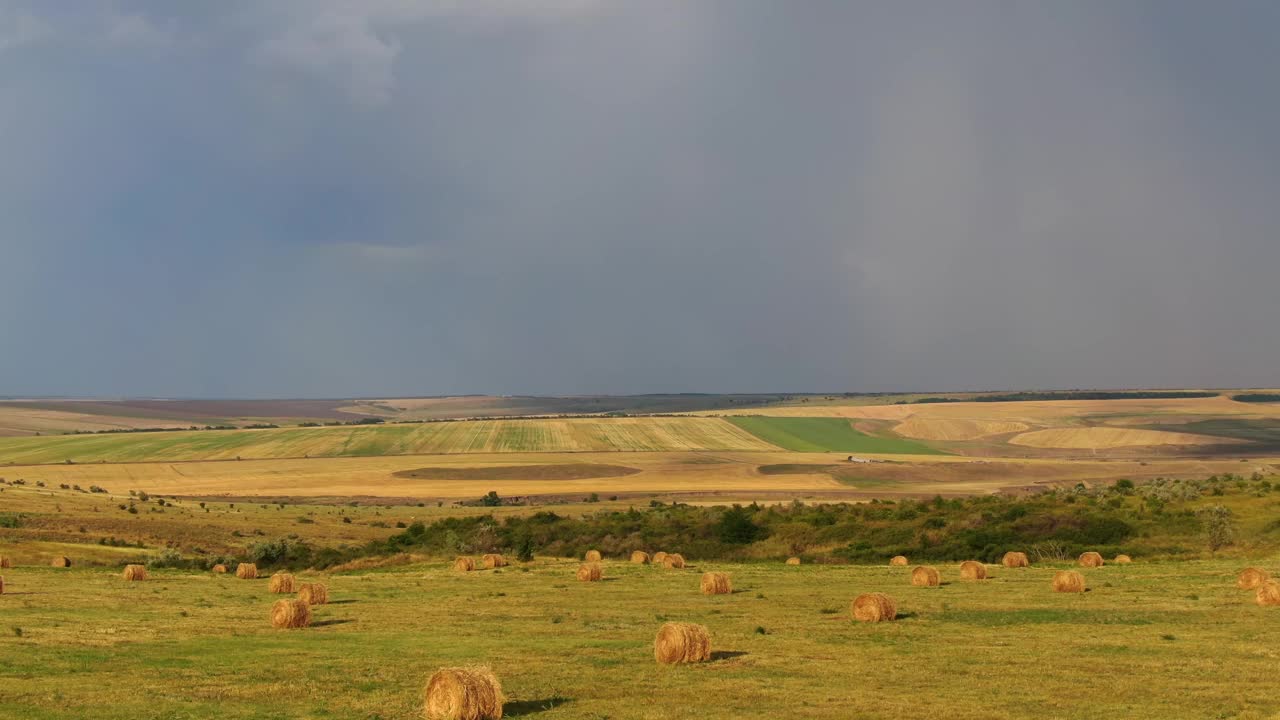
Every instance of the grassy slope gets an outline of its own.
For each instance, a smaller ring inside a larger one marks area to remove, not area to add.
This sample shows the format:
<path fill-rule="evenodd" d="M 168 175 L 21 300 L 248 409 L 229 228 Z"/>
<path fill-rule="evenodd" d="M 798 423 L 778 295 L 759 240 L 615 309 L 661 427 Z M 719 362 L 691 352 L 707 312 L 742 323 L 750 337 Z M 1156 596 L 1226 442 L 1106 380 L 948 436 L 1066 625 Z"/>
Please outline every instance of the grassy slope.
<path fill-rule="evenodd" d="M 424 679 L 436 667 L 472 663 L 492 664 L 511 701 L 505 714 L 551 720 L 657 718 L 701 720 L 709 714 L 738 718 L 948 717 L 953 718 L 1268 718 L 1280 711 L 1280 678 L 1274 671 L 1280 608 L 1259 608 L 1233 584 L 1237 563 L 1229 561 L 1141 563 L 1085 571 L 1092 592 L 1077 596 L 1049 592 L 1050 567 L 992 571 L 993 579 L 980 583 L 958 582 L 956 566 L 940 566 L 946 586 L 930 589 L 909 587 L 908 568 L 849 566 L 716 565 L 731 574 L 738 593 L 707 598 L 697 592 L 699 567 L 684 572 L 606 562 L 607 583 L 574 582 L 574 562 L 542 559 L 529 570 L 457 574 L 442 564 L 322 577 L 337 603 L 315 609 L 316 628 L 281 632 L 269 628 L 267 581 L 159 570 L 147 582 L 128 584 L 103 569 L 17 568 L 6 572 L 4 640 L 0 642 L 0 717 L 30 720 L 168 718 L 419 718 Z M 662 668 L 652 661 L 651 638 L 664 620 L 703 622 L 713 633 L 714 663 Z M 906 617 L 889 625 L 854 624 L 848 618 L 848 603 L 858 592 L 889 591 Z"/>
<path fill-rule="evenodd" d="M 696 417 L 625 418 L 474 421 L 368 426 L 50 436 L 0 439 L 0 464 L 10 462 L 20 464 L 57 463 L 70 459 L 77 463 L 199 460 L 206 459 L 370 456 L 427 453 L 585 451 L 771 450 L 776 448 L 723 419 Z"/>
<path fill-rule="evenodd" d="M 799 452 L 828 452 L 931 454 L 940 454 L 937 450 L 921 443 L 903 439 L 875 437 L 856 431 L 847 419 L 820 417 L 807 418 L 803 417 L 743 416 L 728 419 L 732 423 L 765 441 L 789 450 Z"/>

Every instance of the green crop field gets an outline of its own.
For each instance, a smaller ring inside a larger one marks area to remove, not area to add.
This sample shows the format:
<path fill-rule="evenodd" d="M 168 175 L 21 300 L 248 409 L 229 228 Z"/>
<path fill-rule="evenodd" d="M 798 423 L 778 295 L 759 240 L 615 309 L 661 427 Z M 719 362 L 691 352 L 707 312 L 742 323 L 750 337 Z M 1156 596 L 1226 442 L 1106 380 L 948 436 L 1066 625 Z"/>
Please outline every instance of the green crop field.
<path fill-rule="evenodd" d="M 742 416 L 729 418 L 734 424 L 761 439 L 784 449 L 797 452 L 834 452 L 920 454 L 941 454 L 936 450 L 921 443 L 905 439 L 876 437 L 855 430 L 848 419 L 824 417 Z"/>
<path fill-rule="evenodd" d="M 535 419 L 469 421 L 279 429 L 184 431 L 0 438 L 0 464 L 15 464 L 166 461 L 269 458 L 375 456 L 432 453 L 733 450 L 776 450 L 774 446 L 724 419 L 709 417 L 641 417 L 637 418 Z"/>
<path fill-rule="evenodd" d="M 1236 560 L 1147 562 L 1085 570 L 1089 593 L 1060 594 L 1050 591 L 1051 566 L 1012 570 L 991 566 L 988 581 L 960 582 L 955 564 L 939 565 L 945 584 L 934 589 L 909 586 L 909 567 L 698 563 L 683 571 L 606 560 L 604 582 L 577 583 L 572 560 L 541 559 L 496 571 L 452 572 L 444 562 L 340 573 L 299 573 L 299 580 L 327 582 L 333 603 L 314 607 L 311 628 L 281 631 L 270 628 L 267 581 L 161 569 L 142 582 L 126 583 L 115 569 L 18 567 L 6 571 L 0 663 L 0 717 L 28 720 L 174 718 L 418 718 L 427 674 L 444 665 L 487 664 L 499 675 L 508 698 L 506 717 L 561 719 L 938 717 L 963 718 L 1270 718 L 1280 711 L 1280 676 L 1275 672 L 1280 608 L 1257 607 L 1250 592 L 1235 589 Z M 712 661 L 690 666 L 658 666 L 652 657 L 652 638 L 665 620 L 705 624 L 712 636 Z M 848 612 L 851 599 L 865 591 L 885 591 L 898 601 L 900 619 L 882 624 L 853 623 Z M 708 597 L 698 593 L 699 574 L 712 569 L 730 573 L 734 594 Z"/>

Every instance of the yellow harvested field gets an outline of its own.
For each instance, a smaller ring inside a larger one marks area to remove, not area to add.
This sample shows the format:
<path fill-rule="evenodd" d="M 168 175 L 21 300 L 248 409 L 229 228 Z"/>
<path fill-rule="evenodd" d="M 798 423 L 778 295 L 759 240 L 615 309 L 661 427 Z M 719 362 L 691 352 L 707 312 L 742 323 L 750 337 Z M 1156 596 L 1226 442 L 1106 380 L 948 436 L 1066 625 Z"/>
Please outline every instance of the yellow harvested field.
<path fill-rule="evenodd" d="M 0 436 L 16 436 L 63 433 L 76 430 L 87 431 L 122 430 L 158 427 L 185 428 L 192 424 L 187 421 L 169 420 L 118 415 L 81 413 L 53 409 L 0 405 Z"/>
<path fill-rule="evenodd" d="M 895 432 L 901 436 L 925 440 L 941 440 L 946 441 L 969 440 L 995 435 L 1017 432 L 1028 430 L 1029 426 L 1024 423 L 1012 421 L 913 416 L 893 427 Z"/>
<path fill-rule="evenodd" d="M 1232 439 L 1184 433 L 1111 427 L 1088 427 L 1084 428 L 1056 428 L 1023 433 L 1011 439 L 1009 443 L 1028 447 L 1072 449 L 1102 449 L 1122 447 L 1184 445 L 1205 445 L 1228 444 L 1240 442 Z"/>
<path fill-rule="evenodd" d="M 558 453 L 510 453 L 221 461 L 17 466 L 0 469 L 5 477 L 44 481 L 53 488 L 63 483 L 84 486 L 99 485 L 117 496 L 136 489 L 156 495 L 227 496 L 357 497 L 475 499 L 492 490 L 505 497 L 530 495 L 580 497 L 596 492 L 603 496 L 660 494 L 696 499 L 714 496 L 742 501 L 876 496 L 990 493 L 1004 488 L 1040 485 L 1110 482 L 1118 478 L 1199 477 L 1225 472 L 1270 472 L 1280 469 L 1274 458 L 1243 465 L 1236 459 L 1173 458 L 1141 460 L 975 459 L 956 456 L 878 456 L 891 462 L 858 465 L 845 462 L 845 453 L 744 452 Z M 419 478 L 396 474 L 426 468 L 524 468 L 529 473 L 477 473 L 473 476 Z M 564 477 L 563 466 L 574 464 L 620 464 L 640 471 L 616 477 Z M 842 468 L 844 483 L 822 468 Z M 758 470 L 761 466 L 780 468 L 766 474 Z M 538 466 L 549 466 L 557 472 L 546 473 Z"/>

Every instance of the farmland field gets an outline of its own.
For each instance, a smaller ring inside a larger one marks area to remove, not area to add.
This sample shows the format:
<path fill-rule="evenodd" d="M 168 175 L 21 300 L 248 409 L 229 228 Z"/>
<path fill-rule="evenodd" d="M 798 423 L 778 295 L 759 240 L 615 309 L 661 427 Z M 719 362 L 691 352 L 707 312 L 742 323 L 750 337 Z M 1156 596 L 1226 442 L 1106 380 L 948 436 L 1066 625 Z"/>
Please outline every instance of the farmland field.
<path fill-rule="evenodd" d="M 840 418 L 818 417 L 760 417 L 747 416 L 730 418 L 733 424 L 779 447 L 796 452 L 829 452 L 932 454 L 938 452 L 924 444 L 905 439 L 876 437 L 862 433 L 854 429 L 849 421 Z"/>
<path fill-rule="evenodd" d="M 724 419 L 695 417 L 643 417 L 639 418 L 602 418 L 494 420 L 327 427 L 53 436 L 0 439 L 0 464 L 13 464 L 167 461 L 267 458 L 375 456 L 438 453 L 731 450 L 775 450 L 774 446 Z"/>
<path fill-rule="evenodd" d="M 19 567 L 6 571 L 4 641 L 0 645 L 0 717 L 29 720 L 63 719 L 360 717 L 399 720 L 420 717 L 425 677 L 437 667 L 481 663 L 493 667 L 507 694 L 506 716 L 557 719 L 619 718 L 936 717 L 971 718 L 1270 718 L 1280 711 L 1280 677 L 1274 672 L 1280 631 L 1275 608 L 1256 607 L 1249 592 L 1235 589 L 1236 560 L 1148 562 L 1086 570 L 1087 594 L 1053 594 L 1048 582 L 1057 565 L 1011 570 L 993 566 L 986 582 L 960 582 L 955 564 L 942 564 L 943 587 L 910 587 L 908 567 L 698 563 L 683 571 L 606 561 L 604 583 L 576 583 L 573 560 L 543 559 L 498 571 L 452 572 L 442 562 L 334 573 L 301 572 L 299 579 L 327 582 L 333 603 L 314 607 L 311 628 L 276 631 L 269 626 L 267 581 L 158 569 L 145 582 L 125 583 L 116 570 Z M 658 626 L 669 620 L 702 623 L 712 633 L 712 661 L 703 665 L 659 666 L 653 661 L 652 640 Z M 851 598 L 866 591 L 886 591 L 898 602 L 899 620 L 871 625 L 850 621 Z M 713 569 L 730 573 L 734 594 L 708 597 L 698 594 L 698 574 Z"/>

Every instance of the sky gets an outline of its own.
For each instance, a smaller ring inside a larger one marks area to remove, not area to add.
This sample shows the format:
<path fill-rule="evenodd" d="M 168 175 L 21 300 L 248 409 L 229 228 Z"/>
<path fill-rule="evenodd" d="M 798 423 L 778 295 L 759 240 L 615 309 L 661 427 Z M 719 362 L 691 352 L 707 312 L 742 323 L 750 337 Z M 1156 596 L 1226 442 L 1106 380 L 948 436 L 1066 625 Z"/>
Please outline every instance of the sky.
<path fill-rule="evenodd" d="M 223 0 L 207 3 L 0 0 L 0 396 L 327 397 L 459 394 L 589 394 L 1167 387 L 1272 387 L 1280 385 L 1280 3 L 1248 0 L 777 2 L 770 0 Z"/>

